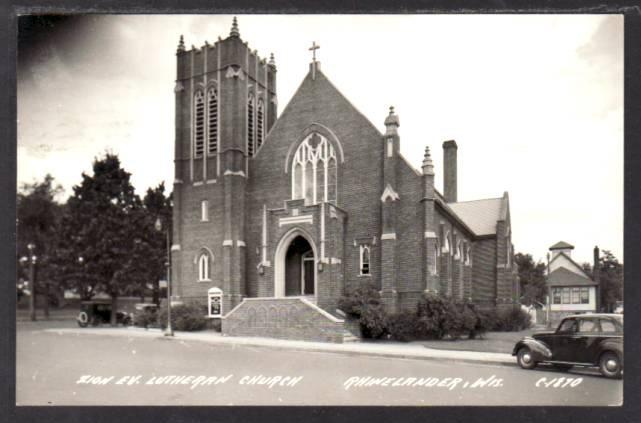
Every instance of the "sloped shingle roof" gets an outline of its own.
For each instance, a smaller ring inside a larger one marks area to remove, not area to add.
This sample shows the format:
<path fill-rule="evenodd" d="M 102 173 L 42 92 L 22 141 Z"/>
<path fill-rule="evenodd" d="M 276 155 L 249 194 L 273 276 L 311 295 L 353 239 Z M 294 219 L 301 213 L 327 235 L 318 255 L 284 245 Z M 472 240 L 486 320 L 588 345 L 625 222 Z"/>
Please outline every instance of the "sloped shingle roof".
<path fill-rule="evenodd" d="M 549 247 L 549 250 L 562 249 L 572 249 L 575 247 L 574 246 L 564 241 L 560 241 L 553 245 L 554 246 Z"/>
<path fill-rule="evenodd" d="M 561 267 L 552 271 L 548 277 L 548 286 L 588 286 L 599 285 L 591 279 L 580 275 L 565 268 Z"/>
<path fill-rule="evenodd" d="M 501 220 L 503 208 L 503 198 L 495 198 L 491 199 L 486 199 L 471 201 L 452 203 L 447 203 L 454 213 L 458 216 L 473 230 L 475 234 L 480 236 L 485 235 L 492 235 L 496 234 L 496 229 L 497 221 Z"/>

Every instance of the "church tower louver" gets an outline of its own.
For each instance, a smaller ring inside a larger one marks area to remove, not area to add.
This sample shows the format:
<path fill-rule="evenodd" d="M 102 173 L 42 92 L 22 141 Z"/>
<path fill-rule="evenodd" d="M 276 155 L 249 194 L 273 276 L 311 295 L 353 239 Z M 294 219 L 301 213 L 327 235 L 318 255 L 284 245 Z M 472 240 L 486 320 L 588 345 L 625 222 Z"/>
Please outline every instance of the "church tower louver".
<path fill-rule="evenodd" d="M 464 202 L 457 198 L 457 144 L 453 139 L 443 143 L 445 187 L 439 192 L 434 183 L 435 170 L 430 149 L 426 147 L 421 169 L 414 169 L 400 152 L 399 116 L 392 107 L 383 121 L 383 133 L 374 125 L 336 88 L 322 70 L 316 56 L 319 45 L 312 43 L 310 69 L 281 115 L 277 117 L 275 58 L 262 59 L 242 41 L 235 17 L 228 37 L 187 51 L 182 35 L 177 49 L 175 170 L 172 260 L 172 299 L 176 302 L 195 303 L 207 307 L 207 317 L 221 320 L 222 332 L 228 335 L 261 336 L 306 340 L 343 342 L 345 314 L 338 310 L 340 298 L 362 287 L 377 289 L 387 313 L 414 309 L 425 295 L 447 296 L 488 309 L 516 307 L 519 295 L 514 264 L 508 196 Z"/>
<path fill-rule="evenodd" d="M 200 48 L 186 49 L 181 35 L 177 53 L 177 76 L 175 90 L 176 126 L 174 201 L 173 265 L 172 280 L 177 281 L 194 278 L 204 282 L 216 279 L 212 275 L 222 275 L 217 284 L 223 292 L 223 310 L 229 310 L 236 305 L 246 293 L 245 278 L 245 235 L 246 187 L 248 179 L 252 178 L 248 171 L 248 162 L 261 147 L 277 116 L 276 85 L 276 68 L 273 54 L 269 61 L 262 59 L 241 38 L 237 22 L 235 17 L 227 39 L 219 39 L 212 45 L 207 42 Z M 192 296 L 189 285 L 177 283 L 173 292 L 176 297 Z M 197 264 L 193 272 L 192 259 Z"/>

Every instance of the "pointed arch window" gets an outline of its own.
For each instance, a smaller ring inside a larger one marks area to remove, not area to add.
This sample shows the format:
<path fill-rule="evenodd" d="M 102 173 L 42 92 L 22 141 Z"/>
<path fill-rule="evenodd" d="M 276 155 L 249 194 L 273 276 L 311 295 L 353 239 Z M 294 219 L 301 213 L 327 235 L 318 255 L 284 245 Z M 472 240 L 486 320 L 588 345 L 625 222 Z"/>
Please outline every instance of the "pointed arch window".
<path fill-rule="evenodd" d="M 256 129 L 256 152 L 260 148 L 263 142 L 264 138 L 265 131 L 264 126 L 264 103 L 262 99 L 259 99 L 257 105 Z"/>
<path fill-rule="evenodd" d="M 216 154 L 218 150 L 218 101 L 216 89 L 212 87 L 209 90 L 207 96 L 207 104 L 208 126 L 208 155 Z"/>
<path fill-rule="evenodd" d="M 202 250 L 197 258 L 198 272 L 198 281 L 211 281 L 211 266 L 213 259 L 210 254 L 207 250 Z"/>
<path fill-rule="evenodd" d="M 367 245 L 360 245 L 360 275 L 370 275 L 370 247 Z"/>
<path fill-rule="evenodd" d="M 337 162 L 335 150 L 331 143 L 324 137 L 317 133 L 312 133 L 302 142 L 294 154 L 292 162 L 292 199 L 305 199 L 307 204 L 315 204 L 321 202 L 337 202 Z"/>
<path fill-rule="evenodd" d="M 205 105 L 204 96 L 202 91 L 196 91 L 194 98 L 194 130 L 193 134 L 194 140 L 194 157 L 198 158 L 202 157 L 204 151 L 205 129 Z"/>
<path fill-rule="evenodd" d="M 251 93 L 248 98 L 247 107 L 247 151 L 249 156 L 253 157 L 255 152 L 254 133 L 254 98 Z"/>

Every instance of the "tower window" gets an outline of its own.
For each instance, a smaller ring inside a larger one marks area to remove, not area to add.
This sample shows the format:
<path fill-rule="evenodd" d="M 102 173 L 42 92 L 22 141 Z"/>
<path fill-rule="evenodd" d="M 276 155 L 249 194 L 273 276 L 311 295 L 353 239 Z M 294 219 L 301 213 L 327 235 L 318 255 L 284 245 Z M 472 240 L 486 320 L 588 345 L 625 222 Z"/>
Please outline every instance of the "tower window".
<path fill-rule="evenodd" d="M 205 200 L 201 202 L 201 221 L 205 221 L 203 222 L 209 221 L 208 213 L 209 205 L 208 201 L 206 200 Z"/>
<path fill-rule="evenodd" d="M 360 245 L 360 275 L 370 275 L 370 247 L 367 245 Z"/>
<path fill-rule="evenodd" d="M 248 99 L 247 108 L 247 151 L 249 156 L 253 157 L 255 152 L 254 137 L 254 97 L 250 94 Z"/>
<path fill-rule="evenodd" d="M 210 88 L 208 92 L 208 105 L 207 103 L 208 111 L 208 154 L 213 154 L 217 153 L 218 149 L 218 103 L 217 94 L 215 88 Z"/>
<path fill-rule="evenodd" d="M 198 281 L 210 281 L 211 279 L 210 277 L 211 257 L 208 251 L 204 250 L 200 254 L 197 261 L 198 267 Z"/>
<path fill-rule="evenodd" d="M 330 142 L 324 137 L 317 133 L 312 133 L 301 143 L 293 157 L 292 164 L 292 199 L 305 199 L 307 204 L 315 204 L 321 202 L 337 202 L 337 172 L 336 157 L 334 149 Z"/>
<path fill-rule="evenodd" d="M 264 138 L 264 104 L 262 99 L 259 99 L 258 102 L 257 107 L 256 130 L 256 151 L 260 148 L 263 142 Z"/>
<path fill-rule="evenodd" d="M 197 91 L 194 98 L 194 157 L 197 158 L 202 157 L 204 149 L 204 139 L 205 135 L 204 131 L 205 105 L 202 91 Z"/>

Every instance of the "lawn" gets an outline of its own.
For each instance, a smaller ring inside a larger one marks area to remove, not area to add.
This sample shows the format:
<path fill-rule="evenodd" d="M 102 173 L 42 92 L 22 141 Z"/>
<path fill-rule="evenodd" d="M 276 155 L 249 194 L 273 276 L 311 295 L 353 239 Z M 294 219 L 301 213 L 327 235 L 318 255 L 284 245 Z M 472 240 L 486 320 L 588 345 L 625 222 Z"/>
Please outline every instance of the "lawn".
<path fill-rule="evenodd" d="M 534 332 L 544 330 L 543 328 L 532 329 L 534 328 L 516 332 L 489 332 L 483 335 L 482 339 L 471 339 L 461 338 L 457 340 L 441 340 L 419 341 L 411 342 L 414 344 L 419 344 L 428 348 L 446 350 L 454 350 L 483 352 L 506 353 L 511 354 L 514 346 L 522 337 L 530 335 Z"/>

